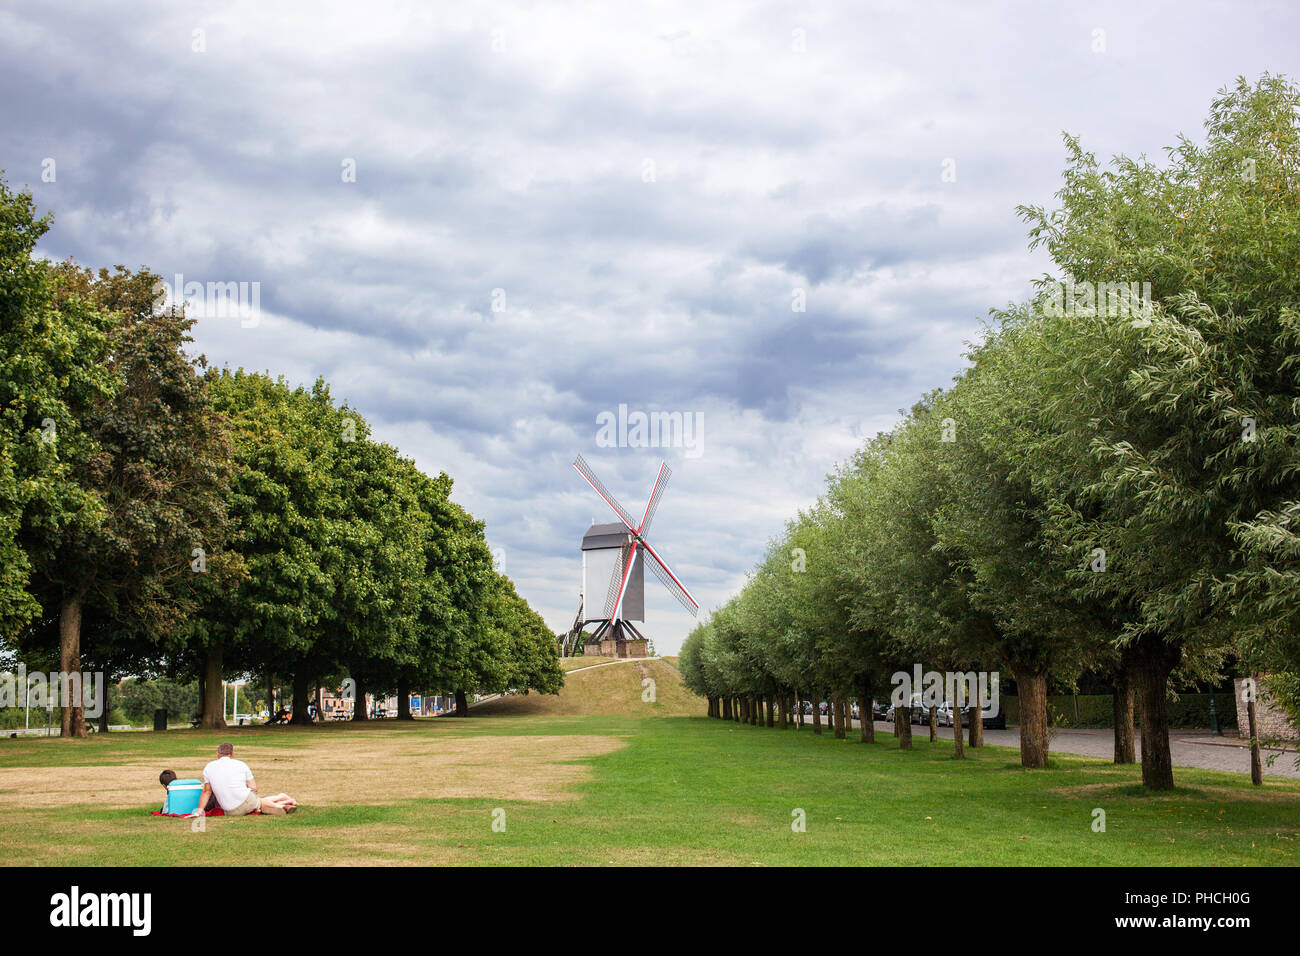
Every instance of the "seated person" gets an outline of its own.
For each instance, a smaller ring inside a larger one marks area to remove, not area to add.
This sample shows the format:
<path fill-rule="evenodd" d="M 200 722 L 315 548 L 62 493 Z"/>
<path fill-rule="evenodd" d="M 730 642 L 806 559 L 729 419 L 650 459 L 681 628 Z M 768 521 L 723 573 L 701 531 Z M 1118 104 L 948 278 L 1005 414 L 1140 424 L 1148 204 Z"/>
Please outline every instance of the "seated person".
<path fill-rule="evenodd" d="M 190 805 L 193 801 L 185 801 L 182 793 L 202 788 L 202 781 L 195 779 L 178 779 L 176 773 L 169 769 L 165 769 L 159 776 L 160 784 L 166 789 L 167 793 L 161 811 L 164 815 L 178 812 L 171 808 L 173 804 L 173 785 L 175 785 L 177 798 L 176 804 L 182 812 L 189 813 L 193 811 Z M 214 795 L 210 796 L 204 808 L 207 813 L 219 807 Z"/>
<path fill-rule="evenodd" d="M 224 741 L 217 748 L 218 757 L 206 765 L 203 772 L 203 788 L 200 800 L 200 807 L 206 807 L 209 795 L 213 795 L 226 815 L 239 816 L 259 811 L 265 814 L 282 814 L 295 812 L 297 805 L 296 801 L 284 792 L 263 799 L 257 792 L 257 785 L 247 764 L 233 757 L 233 744 Z M 205 811 L 197 809 L 196 815 Z"/>

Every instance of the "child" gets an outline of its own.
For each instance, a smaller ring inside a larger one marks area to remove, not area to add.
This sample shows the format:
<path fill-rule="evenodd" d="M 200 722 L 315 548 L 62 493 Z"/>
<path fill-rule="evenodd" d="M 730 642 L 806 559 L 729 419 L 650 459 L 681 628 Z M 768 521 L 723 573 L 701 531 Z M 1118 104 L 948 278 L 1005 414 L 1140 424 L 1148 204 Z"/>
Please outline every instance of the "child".
<path fill-rule="evenodd" d="M 166 769 L 160 774 L 159 782 L 168 791 L 161 810 L 162 814 L 183 813 L 193 813 L 197 806 L 198 793 L 202 790 L 202 781 L 197 779 L 178 779 L 174 771 Z M 210 796 L 204 811 L 209 813 L 218 806 L 215 796 Z M 174 804 L 178 809 L 171 809 Z M 191 794 L 190 799 L 185 800 Z"/>

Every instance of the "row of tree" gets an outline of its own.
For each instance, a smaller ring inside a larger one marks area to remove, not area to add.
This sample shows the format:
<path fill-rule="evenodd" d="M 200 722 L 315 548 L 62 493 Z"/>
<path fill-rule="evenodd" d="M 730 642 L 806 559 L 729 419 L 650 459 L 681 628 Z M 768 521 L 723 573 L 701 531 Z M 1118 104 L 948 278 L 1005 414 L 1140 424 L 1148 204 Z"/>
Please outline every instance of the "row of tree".
<path fill-rule="evenodd" d="M 1216 679 L 1230 666 L 1248 673 L 1295 670 L 1300 656 L 1300 186 L 1300 90 L 1283 78 L 1265 75 L 1254 85 L 1242 79 L 1215 99 L 1202 144 L 1181 138 L 1164 165 L 1120 156 L 1105 170 L 1072 138 L 1058 208 L 1021 207 L 1034 246 L 1045 247 L 1060 274 L 1040 281 L 1033 300 L 996 312 L 953 387 L 926 395 L 894 430 L 876 437 L 833 474 L 817 504 L 791 521 L 739 594 L 692 633 L 682 650 L 682 673 L 717 716 L 728 716 L 732 699 L 789 701 L 797 689 L 834 700 L 888 696 L 890 675 L 920 662 L 945 671 L 1010 671 L 1019 692 L 1021 763 L 1041 768 L 1049 753 L 1046 699 L 1050 684 L 1069 686 L 1087 671 L 1111 676 L 1115 689 L 1117 762 L 1133 762 L 1133 695 L 1140 701 L 1143 782 L 1154 790 L 1173 787 L 1165 706 L 1171 682 Z"/>
<path fill-rule="evenodd" d="M 222 674 L 291 679 L 295 721 L 306 721 L 311 687 L 348 675 L 359 696 L 396 690 L 404 709 L 409 689 L 456 694 L 463 713 L 467 694 L 515 689 L 557 692 L 562 682 L 554 635 L 494 566 L 481 523 L 449 499 L 453 482 L 445 473 L 429 478 L 391 446 L 371 440 L 368 423 L 354 408 L 335 402 L 323 381 L 304 389 L 263 374 L 212 369 L 186 352 L 194 320 L 158 299 L 159 277 L 147 271 L 91 270 L 32 257 L 50 218 L 37 216 L 30 194 L 12 192 L 0 180 L 0 644 L 63 671 L 102 670 L 109 682 L 130 674 L 199 680 L 202 725 L 222 726 Z M 79 700 L 62 710 L 62 733 L 79 737 L 86 732 Z"/>

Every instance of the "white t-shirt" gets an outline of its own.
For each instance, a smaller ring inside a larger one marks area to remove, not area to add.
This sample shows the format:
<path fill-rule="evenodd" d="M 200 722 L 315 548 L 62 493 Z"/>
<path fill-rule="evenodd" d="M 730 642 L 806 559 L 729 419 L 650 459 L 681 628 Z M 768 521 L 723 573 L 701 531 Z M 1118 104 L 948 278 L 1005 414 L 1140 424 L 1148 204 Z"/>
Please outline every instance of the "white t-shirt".
<path fill-rule="evenodd" d="M 245 763 L 230 756 L 222 756 L 206 765 L 203 771 L 203 782 L 210 784 L 213 793 L 222 809 L 228 812 L 237 808 L 246 800 L 251 791 L 247 784 L 253 777 L 250 769 Z"/>

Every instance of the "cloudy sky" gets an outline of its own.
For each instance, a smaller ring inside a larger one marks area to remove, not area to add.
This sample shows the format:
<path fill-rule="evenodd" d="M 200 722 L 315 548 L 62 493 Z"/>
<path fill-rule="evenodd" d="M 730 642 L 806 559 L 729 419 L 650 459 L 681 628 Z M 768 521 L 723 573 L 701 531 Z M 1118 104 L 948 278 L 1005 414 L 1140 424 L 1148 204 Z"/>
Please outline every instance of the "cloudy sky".
<path fill-rule="evenodd" d="M 578 603 L 580 537 L 590 521 L 614 519 L 569 464 L 581 452 L 632 512 L 642 508 L 662 455 L 675 471 L 651 538 L 707 609 L 727 599 L 789 515 L 814 500 L 828 471 L 929 388 L 949 382 L 988 309 L 1022 297 L 1049 264 L 1028 250 L 1016 203 L 1049 203 L 1063 163 L 1062 130 L 1077 134 L 1099 155 L 1157 153 L 1181 132 L 1198 135 L 1212 95 L 1239 74 L 1299 71 L 1300 10 L 1285 3 L 689 3 L 629 4 L 167 3 L 6 3 L 0 11 L 0 168 L 56 216 L 41 252 L 94 265 L 142 266 L 189 281 L 259 283 L 258 321 L 205 315 L 195 336 L 211 362 L 281 373 L 297 383 L 323 376 L 389 440 L 428 471 L 452 474 L 456 499 L 481 518 L 519 589 L 557 631 L 567 629 Z M 596 418 L 620 407 L 703 416 L 697 448 L 601 447 Z M 673 651 L 694 623 L 647 575 L 647 630 L 661 652 Z"/>

